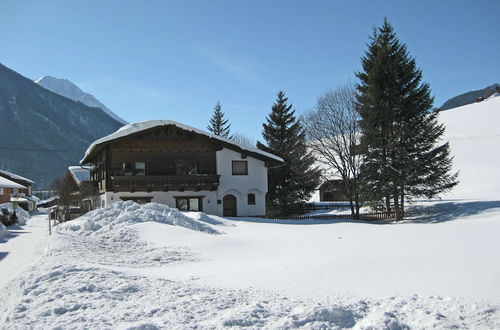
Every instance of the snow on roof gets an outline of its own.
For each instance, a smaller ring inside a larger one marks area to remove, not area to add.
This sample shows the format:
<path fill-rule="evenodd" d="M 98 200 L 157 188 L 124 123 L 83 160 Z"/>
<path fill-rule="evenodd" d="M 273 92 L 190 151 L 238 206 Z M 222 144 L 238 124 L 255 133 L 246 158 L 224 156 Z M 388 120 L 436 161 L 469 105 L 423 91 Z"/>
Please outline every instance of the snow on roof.
<path fill-rule="evenodd" d="M 81 166 L 83 167 L 77 166 L 70 166 L 68 169 L 75 181 L 78 185 L 85 181 L 90 181 L 90 171 L 91 167 L 87 166 Z"/>
<path fill-rule="evenodd" d="M 10 180 L 1 176 L 0 177 L 0 188 L 13 188 L 26 189 L 28 188 L 24 186 Z"/>
<path fill-rule="evenodd" d="M 28 202 L 31 200 L 27 199 L 24 195 L 24 197 L 11 197 L 10 201 L 13 202 Z"/>
<path fill-rule="evenodd" d="M 129 135 L 152 128 L 160 126 L 173 125 L 181 129 L 203 135 L 235 146 L 239 148 L 250 152 L 259 154 L 263 156 L 280 162 L 284 162 L 282 158 L 267 152 L 254 148 L 239 144 L 232 140 L 215 135 L 193 127 L 170 120 L 151 120 L 129 124 L 122 127 L 115 132 L 93 142 L 87 150 L 84 157 L 80 162 L 82 164 L 87 161 L 87 157 L 94 151 L 98 145 Z"/>
<path fill-rule="evenodd" d="M 10 179 L 21 180 L 25 181 L 29 183 L 35 183 L 35 182 L 31 180 L 15 174 L 4 170 L 0 170 L 0 174 L 2 174 L 9 177 Z M 24 188 L 26 188 L 25 186 Z"/>

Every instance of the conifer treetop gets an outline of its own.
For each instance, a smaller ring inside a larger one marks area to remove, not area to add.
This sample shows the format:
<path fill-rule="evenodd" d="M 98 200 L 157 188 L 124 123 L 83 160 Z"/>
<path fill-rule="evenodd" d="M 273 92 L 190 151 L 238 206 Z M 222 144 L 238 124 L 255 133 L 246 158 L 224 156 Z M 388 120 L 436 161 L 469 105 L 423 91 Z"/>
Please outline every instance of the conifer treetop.
<path fill-rule="evenodd" d="M 213 114 L 207 127 L 207 129 L 215 135 L 227 138 L 230 138 L 230 124 L 228 124 L 228 120 L 224 118 L 224 113 L 222 110 L 220 102 L 218 101 L 214 108 Z"/>

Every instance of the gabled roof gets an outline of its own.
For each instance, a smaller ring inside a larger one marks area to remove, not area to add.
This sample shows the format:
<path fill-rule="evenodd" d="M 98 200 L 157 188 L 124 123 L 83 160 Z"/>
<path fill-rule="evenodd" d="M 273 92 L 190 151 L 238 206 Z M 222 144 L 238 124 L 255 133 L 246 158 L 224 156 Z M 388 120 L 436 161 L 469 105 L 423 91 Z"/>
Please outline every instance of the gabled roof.
<path fill-rule="evenodd" d="M 209 133 L 190 126 L 169 120 L 150 120 L 141 122 L 129 124 L 120 128 L 120 129 L 111 134 L 93 142 L 87 150 L 84 157 L 80 162 L 80 164 L 84 164 L 90 161 L 91 157 L 92 156 L 105 145 L 114 140 L 150 129 L 156 127 L 173 125 L 183 130 L 206 136 L 211 139 L 221 142 L 226 146 L 234 150 L 247 152 L 257 158 L 275 161 L 282 163 L 284 162 L 282 158 L 267 152 L 254 148 L 239 144 L 232 140 L 215 135 Z"/>
<path fill-rule="evenodd" d="M 12 188 L 27 189 L 27 187 L 26 187 L 8 179 L 4 177 L 0 176 L 0 188 Z"/>
<path fill-rule="evenodd" d="M 88 181 L 90 181 L 90 173 L 91 167 L 87 166 L 71 166 L 67 169 L 73 178 L 76 184 L 79 185 L 83 182 Z"/>
<path fill-rule="evenodd" d="M 35 182 L 31 180 L 15 174 L 4 170 L 0 170 L 0 176 L 3 176 L 8 178 L 12 180 L 21 180 L 31 184 L 34 184 Z M 26 188 L 25 186 L 24 188 Z"/>

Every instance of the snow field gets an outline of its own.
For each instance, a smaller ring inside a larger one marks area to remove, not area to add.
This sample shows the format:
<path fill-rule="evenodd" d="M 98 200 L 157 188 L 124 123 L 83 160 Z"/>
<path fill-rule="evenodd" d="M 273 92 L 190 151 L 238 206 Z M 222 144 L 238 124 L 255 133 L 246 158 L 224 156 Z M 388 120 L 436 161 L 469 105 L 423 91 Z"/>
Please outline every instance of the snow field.
<path fill-rule="evenodd" d="M 423 214 L 419 221 L 384 226 L 366 224 L 340 223 L 317 225 L 300 225 L 253 223 L 251 218 L 233 221 L 196 212 L 179 213 L 162 205 L 141 205 L 125 201 L 120 207 L 111 206 L 78 219 L 55 227 L 55 234 L 50 238 L 48 251 L 40 260 L 0 292 L 0 324 L 7 329 L 48 328 L 184 329 L 189 328 L 217 329 L 226 328 L 378 329 L 433 328 L 498 328 L 500 324 L 500 306 L 487 301 L 486 289 L 498 296 L 498 278 L 481 278 L 480 273 L 498 274 L 498 266 L 493 262 L 498 246 L 492 240 L 498 233 L 500 208 L 493 207 L 452 222 L 434 223 Z M 466 237 L 471 245 L 461 250 L 455 250 Z M 224 228 L 225 235 L 213 235 L 217 228 Z M 453 254 L 459 255 L 469 249 L 469 254 L 449 260 Z M 154 221 L 145 221 L 136 217 L 139 213 Z M 450 251 L 440 252 L 443 246 L 449 246 Z M 456 297 L 459 292 L 465 292 L 467 297 Z M 462 291 L 458 284 L 472 289 Z M 440 263 L 451 272 L 440 270 Z"/>
<path fill-rule="evenodd" d="M 498 127 L 500 120 L 500 96 L 496 95 L 483 101 L 444 111 L 439 113 L 439 121 L 444 124 L 446 128 L 443 140 L 450 142 L 451 155 L 454 157 L 453 162 L 454 171 L 459 171 L 459 184 L 443 198 L 463 199 L 500 200 L 500 172 L 498 168 L 500 161 L 500 153 L 497 151 L 500 145 L 500 131 Z"/>

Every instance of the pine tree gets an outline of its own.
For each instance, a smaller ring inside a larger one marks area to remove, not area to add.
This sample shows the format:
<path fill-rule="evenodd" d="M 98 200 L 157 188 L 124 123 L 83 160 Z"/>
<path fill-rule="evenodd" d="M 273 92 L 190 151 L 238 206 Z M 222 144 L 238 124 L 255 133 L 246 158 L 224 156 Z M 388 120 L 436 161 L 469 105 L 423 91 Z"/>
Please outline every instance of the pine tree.
<path fill-rule="evenodd" d="M 257 143 L 257 147 L 262 150 L 272 153 L 284 159 L 284 165 L 277 167 L 270 167 L 268 171 L 268 183 L 269 187 L 267 195 L 267 200 L 269 208 L 268 213 L 273 216 L 282 215 L 286 214 L 290 207 L 310 197 L 310 195 L 316 188 L 319 183 L 320 172 L 317 168 L 313 168 L 314 159 L 307 149 L 305 134 L 303 129 L 300 123 L 295 116 L 295 112 L 292 108 L 292 104 L 288 105 L 284 92 L 280 91 L 269 115 L 266 119 L 267 122 L 263 124 L 263 137 L 267 145 L 260 142 Z"/>
<path fill-rule="evenodd" d="M 386 18 L 382 27 L 374 31 L 367 51 L 362 59 L 363 71 L 356 73 L 359 80 L 357 101 L 358 109 L 362 119 L 360 124 L 367 152 L 362 172 L 365 184 L 363 190 L 366 199 L 374 201 L 386 200 L 386 208 L 390 208 L 390 200 L 394 205 L 397 220 L 404 216 L 404 206 L 405 200 L 417 197 L 431 198 L 449 190 L 457 184 L 457 173 L 451 174 L 452 161 L 448 143 L 439 144 L 445 128 L 437 120 L 437 113 L 432 111 L 433 98 L 430 94 L 430 86 L 426 83 L 422 83 L 422 71 L 417 68 L 415 59 L 410 56 L 405 45 L 400 42 L 390 24 Z"/>
<path fill-rule="evenodd" d="M 214 134 L 226 138 L 230 138 L 230 123 L 228 126 L 228 120 L 224 118 L 224 114 L 221 109 L 221 105 L 218 101 L 216 105 L 215 105 L 213 114 L 207 129 Z"/>

